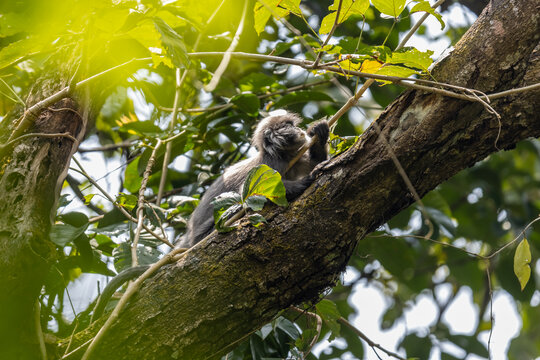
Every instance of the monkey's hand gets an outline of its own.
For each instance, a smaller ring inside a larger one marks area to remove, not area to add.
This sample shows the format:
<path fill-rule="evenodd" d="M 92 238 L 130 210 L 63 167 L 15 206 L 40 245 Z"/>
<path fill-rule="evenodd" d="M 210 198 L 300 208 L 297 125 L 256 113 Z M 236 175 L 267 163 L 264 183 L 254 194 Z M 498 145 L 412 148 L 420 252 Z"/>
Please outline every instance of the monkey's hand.
<path fill-rule="evenodd" d="M 321 144 L 326 144 L 327 141 L 329 136 L 329 128 L 328 124 L 326 120 L 321 120 L 314 123 L 313 123 L 308 127 L 307 132 L 310 137 L 317 135 L 318 139 Z"/>

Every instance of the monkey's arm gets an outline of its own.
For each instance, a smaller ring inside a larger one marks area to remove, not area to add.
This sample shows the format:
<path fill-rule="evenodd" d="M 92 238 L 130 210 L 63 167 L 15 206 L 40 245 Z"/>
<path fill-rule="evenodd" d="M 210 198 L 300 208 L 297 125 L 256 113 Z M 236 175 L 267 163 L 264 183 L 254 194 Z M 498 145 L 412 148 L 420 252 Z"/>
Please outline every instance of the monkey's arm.
<path fill-rule="evenodd" d="M 329 134 L 329 127 L 327 121 L 321 120 L 311 124 L 308 128 L 307 132 L 310 137 L 317 135 L 318 140 L 310 149 L 310 159 L 317 164 L 327 159 L 327 153 L 326 144 L 328 140 Z"/>

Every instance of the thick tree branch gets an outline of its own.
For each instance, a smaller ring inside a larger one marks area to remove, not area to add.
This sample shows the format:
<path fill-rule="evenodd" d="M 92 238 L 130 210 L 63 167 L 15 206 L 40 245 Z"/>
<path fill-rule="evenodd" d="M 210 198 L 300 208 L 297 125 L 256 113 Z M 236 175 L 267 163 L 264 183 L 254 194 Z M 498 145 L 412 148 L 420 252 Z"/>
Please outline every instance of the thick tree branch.
<path fill-rule="evenodd" d="M 159 359 L 171 357 L 197 359 L 212 358 L 226 353 L 228 346 L 273 318 L 279 311 L 299 302 L 316 299 L 323 290 L 333 285 L 344 268 L 358 241 L 413 202 L 413 197 L 393 164 L 386 145 L 371 127 L 352 149 L 321 167 L 318 180 L 288 209 L 268 208 L 264 212 L 269 224 L 257 230 L 244 220 L 235 232 L 211 237 L 176 263 L 165 268 L 150 279 L 120 316 L 107 338 L 95 350 L 95 359 L 130 359 L 143 351 L 151 358 Z M 496 151 L 495 142 L 499 133 L 498 147 L 508 149 L 524 138 L 540 136 L 540 108 L 537 100 L 540 94 L 538 89 L 498 99 L 490 104 L 501 116 L 501 123 L 480 104 L 416 90 L 406 91 L 376 121 L 420 197 L 453 175 Z M 434 69 L 434 76 L 438 80 L 487 92 L 495 92 L 538 82 L 540 71 L 538 1 L 492 2 L 456 47 L 453 53 Z M 78 335 L 78 344 L 84 343 L 95 329 Z"/>

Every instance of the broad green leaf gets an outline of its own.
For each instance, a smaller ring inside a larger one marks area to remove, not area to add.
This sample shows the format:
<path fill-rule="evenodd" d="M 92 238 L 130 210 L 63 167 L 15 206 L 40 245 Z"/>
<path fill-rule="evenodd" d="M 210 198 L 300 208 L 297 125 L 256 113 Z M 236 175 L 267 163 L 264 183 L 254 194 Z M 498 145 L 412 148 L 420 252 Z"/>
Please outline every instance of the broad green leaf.
<path fill-rule="evenodd" d="M 319 34 L 321 34 L 321 35 L 330 33 L 331 30 L 335 22 L 336 16 L 336 12 L 332 12 L 324 17 L 322 21 L 321 20 L 321 25 L 319 29 Z"/>
<path fill-rule="evenodd" d="M 120 195 L 116 198 L 116 202 L 119 206 L 123 207 L 129 211 L 133 210 L 137 205 L 138 200 L 137 196 L 129 194 L 120 193 Z"/>
<path fill-rule="evenodd" d="M 76 227 L 68 224 L 54 224 L 51 229 L 50 236 L 51 241 L 58 245 L 63 247 L 68 243 L 74 240 L 84 233 L 89 224 L 87 224 L 80 227 Z"/>
<path fill-rule="evenodd" d="M 226 232 L 230 231 L 234 229 L 234 227 L 228 226 L 224 226 L 227 219 L 241 208 L 241 197 L 238 193 L 234 192 L 227 192 L 217 196 L 217 197 L 212 200 L 214 221 L 217 232 Z"/>
<path fill-rule="evenodd" d="M 142 182 L 142 178 L 139 174 L 138 168 L 141 157 L 137 157 L 127 165 L 124 174 L 124 183 L 123 185 L 125 189 L 132 193 L 137 193 L 140 188 Z"/>
<path fill-rule="evenodd" d="M 63 223 L 71 225 L 77 227 L 82 227 L 86 225 L 87 227 L 89 220 L 89 219 L 87 215 L 83 213 L 79 212 L 70 212 L 63 214 L 59 217 Z"/>
<path fill-rule="evenodd" d="M 325 101 L 334 102 L 334 100 L 328 95 L 326 93 L 314 91 L 297 91 L 285 95 L 278 99 L 272 106 L 274 108 L 283 108 L 289 105 L 299 103 L 306 103 L 310 101 Z"/>
<path fill-rule="evenodd" d="M 343 0 L 342 3 L 338 24 L 342 23 L 346 20 L 352 15 L 363 15 L 369 7 L 369 0 Z M 326 34 L 330 32 L 335 22 L 338 8 L 339 4 L 339 0 L 334 0 L 334 2 L 329 8 L 332 12 L 323 18 L 319 31 L 320 34 Z"/>
<path fill-rule="evenodd" d="M 243 185 L 242 198 L 244 200 L 253 195 L 260 195 L 264 196 L 279 206 L 287 206 L 286 193 L 285 188 L 281 180 L 281 176 L 278 172 L 266 165 L 262 164 L 250 170 Z"/>
<path fill-rule="evenodd" d="M 330 153 L 333 157 L 343 152 L 352 146 L 357 140 L 359 136 L 353 136 L 341 137 L 332 133 L 330 133 L 329 149 Z"/>
<path fill-rule="evenodd" d="M 251 210 L 255 211 L 259 211 L 263 208 L 265 203 L 266 203 L 267 199 L 265 196 L 261 195 L 251 195 L 245 199 L 245 206 L 249 207 Z"/>
<path fill-rule="evenodd" d="M 516 249 L 514 257 L 514 272 L 519 281 L 522 292 L 529 280 L 531 272 L 530 266 L 529 265 L 531 261 L 531 254 L 529 245 L 527 240 L 524 238 L 520 243 Z"/>
<path fill-rule="evenodd" d="M 248 217 L 249 220 L 252 225 L 258 228 L 259 227 L 267 223 L 267 220 L 261 214 L 255 213 L 257 214 L 250 214 Z"/>
<path fill-rule="evenodd" d="M 410 12 L 411 14 L 417 12 L 426 12 L 436 17 L 439 22 L 440 22 L 441 26 L 441 30 L 445 28 L 445 24 L 442 18 L 441 14 L 438 13 L 433 9 L 428 1 L 420 1 L 420 2 L 413 6 L 413 7 Z"/>
<path fill-rule="evenodd" d="M 179 68 L 185 68 L 190 62 L 184 43 L 183 38 L 162 19 L 158 17 L 154 17 L 153 20 L 155 26 L 161 35 L 161 40 L 166 50 L 174 65 Z"/>
<path fill-rule="evenodd" d="M 341 326 L 337 321 L 341 316 L 341 315 L 335 303 L 327 299 L 323 299 L 323 300 L 319 302 L 316 306 L 317 312 L 325 323 L 330 329 L 332 333 L 330 340 L 340 335 L 340 330 Z"/>
<path fill-rule="evenodd" d="M 401 77 L 405 78 L 410 76 L 414 74 L 418 74 L 419 72 L 413 69 L 408 68 L 400 66 L 390 65 L 388 66 L 381 67 L 377 72 L 374 72 L 379 75 L 392 76 Z M 380 80 L 376 80 L 384 84 L 389 84 L 392 82 L 390 81 Z"/>
<path fill-rule="evenodd" d="M 240 94 L 232 97 L 230 101 L 243 111 L 255 118 L 258 114 L 260 106 L 260 100 L 256 95 L 248 93 L 243 93 L 245 94 Z"/>
<path fill-rule="evenodd" d="M 433 51 L 427 50 L 429 51 L 422 52 L 414 48 L 406 48 L 401 51 L 395 52 L 391 54 L 392 55 L 386 58 L 386 63 L 393 64 L 402 64 L 406 66 L 416 68 L 426 72 L 428 71 L 428 67 L 433 63 L 431 56 L 433 55 Z"/>
<path fill-rule="evenodd" d="M 391 16 L 396 18 L 400 15 L 403 10 L 405 6 L 406 0 L 370 0 L 377 10 L 379 10 L 383 14 Z"/>
<path fill-rule="evenodd" d="M 96 194 L 89 194 L 84 196 L 84 203 L 85 205 L 89 205 L 91 201 Z"/>
<path fill-rule="evenodd" d="M 258 0 L 254 7 L 254 27 L 258 34 L 262 33 L 267 23 L 271 16 L 277 19 L 279 19 L 289 14 L 289 10 L 286 9 L 280 6 L 282 1 L 280 0 Z"/>

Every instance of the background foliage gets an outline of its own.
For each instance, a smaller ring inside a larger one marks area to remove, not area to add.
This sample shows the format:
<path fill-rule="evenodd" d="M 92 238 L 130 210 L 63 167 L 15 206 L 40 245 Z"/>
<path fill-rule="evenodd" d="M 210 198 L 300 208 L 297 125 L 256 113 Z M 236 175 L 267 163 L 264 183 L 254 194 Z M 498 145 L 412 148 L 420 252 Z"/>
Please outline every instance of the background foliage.
<path fill-rule="evenodd" d="M 358 85 L 359 79 L 320 71 L 312 72 L 281 64 L 233 58 L 215 90 L 205 90 L 223 56 L 189 56 L 193 52 L 226 51 L 241 21 L 243 2 L 231 0 L 193 1 L 63 1 L 49 2 L 33 0 L 0 3 L 0 113 L 4 122 L 27 105 L 25 97 L 43 75 L 65 70 L 78 81 L 120 65 L 118 69 L 102 74 L 88 87 L 93 104 L 87 141 L 82 144 L 77 159 L 91 159 L 93 167 L 120 166 L 103 180 L 117 204 L 135 215 L 142 175 L 157 139 L 176 134 L 166 176 L 164 202 L 155 206 L 166 148 L 158 150 L 156 165 L 149 179 L 145 208 L 146 222 L 156 229 L 165 228 L 170 238 L 180 236 L 200 194 L 224 169 L 250 153 L 249 138 L 258 119 L 270 111 L 283 108 L 303 115 L 306 123 L 335 113 Z M 490 313 L 491 291 L 510 294 L 522 320 L 521 334 L 512 341 L 507 357 L 514 359 L 532 358 L 540 352 L 538 333 L 540 295 L 536 262 L 540 249 L 539 225 L 533 224 L 525 233 L 533 257 L 531 277 L 522 290 L 514 272 L 515 245 L 504 249 L 489 259 L 470 254 L 490 255 L 514 239 L 540 212 L 540 142 L 532 140 L 519 144 L 515 150 L 495 154 L 443 184 L 422 199 L 425 207 L 411 206 L 363 241 L 350 261 L 348 271 L 355 280 L 338 284 L 318 305 L 305 304 L 305 308 L 322 316 L 323 324 L 320 340 L 339 338 L 318 355 L 308 354 L 309 359 L 341 358 L 346 354 L 363 359 L 369 346 L 352 329 L 340 323 L 338 318 L 353 319 L 359 306 L 351 305 L 351 295 L 356 284 L 368 284 L 384 292 L 389 304 L 379 326 L 389 330 L 404 320 L 404 312 L 421 297 L 428 297 L 437 306 L 438 316 L 427 333 L 405 329 L 399 345 L 400 352 L 423 359 L 439 354 L 442 359 L 465 358 L 469 353 L 488 358 L 485 336 L 491 328 Z M 393 53 L 404 33 L 411 27 L 410 11 L 427 8 L 424 1 L 405 7 L 405 1 L 343 1 L 337 29 L 329 45 L 323 43 L 336 18 L 339 1 L 269 1 L 249 2 L 244 26 L 236 51 L 278 55 L 283 57 L 314 60 L 320 50 L 326 52 L 323 61 L 332 61 L 353 53 L 340 66 L 377 73 L 383 63 L 390 64 L 382 73 L 406 76 L 427 72 L 431 54 L 410 48 Z M 41 296 L 43 328 L 61 338 L 87 325 L 92 306 L 74 316 L 67 308 L 70 287 L 84 272 L 111 276 L 132 264 L 131 249 L 135 228 L 73 165 L 50 238 L 57 245 L 58 255 Z M 234 349 L 228 359 L 301 358 L 317 332 L 313 318 L 287 311 Z M 355 139 L 403 89 L 391 84 L 373 86 L 357 108 L 344 116 L 333 130 L 338 153 L 341 139 Z M 463 335 L 450 328 L 443 315 L 463 288 L 471 289 L 477 321 L 475 331 Z M 136 251 L 140 265 L 153 263 L 168 249 L 149 234 L 144 233 Z M 170 128 L 177 82 L 176 67 L 184 78 L 179 89 L 178 118 Z M 456 42 L 465 29 L 447 24 L 440 37 Z M 450 286 L 452 293 L 446 298 L 437 297 L 437 289 Z M 422 26 L 418 34 L 431 41 L 430 36 Z"/>

